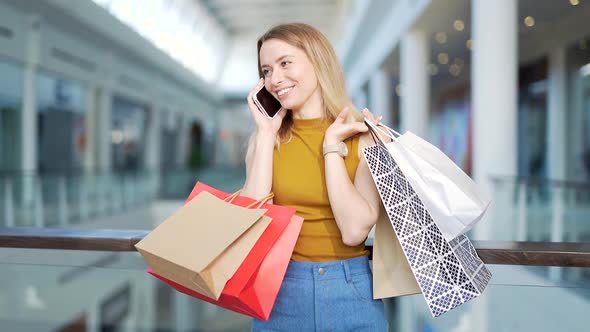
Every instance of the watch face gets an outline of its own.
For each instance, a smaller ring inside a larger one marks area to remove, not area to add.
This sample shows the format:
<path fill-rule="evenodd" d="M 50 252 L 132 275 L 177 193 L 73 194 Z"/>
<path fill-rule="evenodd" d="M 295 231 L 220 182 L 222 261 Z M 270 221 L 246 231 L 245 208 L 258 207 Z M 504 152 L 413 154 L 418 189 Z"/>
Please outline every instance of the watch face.
<path fill-rule="evenodd" d="M 339 144 L 340 150 L 340 154 L 343 158 L 344 157 L 348 155 L 348 150 L 347 146 L 344 142 L 340 142 Z"/>

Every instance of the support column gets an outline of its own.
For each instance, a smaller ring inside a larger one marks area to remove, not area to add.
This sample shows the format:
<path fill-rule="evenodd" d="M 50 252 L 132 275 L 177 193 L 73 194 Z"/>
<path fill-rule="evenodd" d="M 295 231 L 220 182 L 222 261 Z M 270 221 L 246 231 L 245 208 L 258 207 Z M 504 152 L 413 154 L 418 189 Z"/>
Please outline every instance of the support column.
<path fill-rule="evenodd" d="M 89 83 L 86 87 L 86 101 L 85 124 L 86 129 L 85 132 L 85 139 L 84 170 L 86 174 L 90 174 L 97 169 L 98 145 L 97 135 L 99 127 L 98 124 L 100 109 L 99 110 L 97 98 L 98 90 L 95 84 Z"/>
<path fill-rule="evenodd" d="M 384 69 L 380 69 L 373 74 L 369 83 L 369 95 L 370 93 L 369 102 L 370 100 L 369 110 L 378 116 L 383 116 L 382 123 L 391 127 L 393 125 L 392 121 L 393 117 L 391 103 L 393 89 L 389 74 Z"/>
<path fill-rule="evenodd" d="M 23 91 L 23 100 L 21 116 L 21 143 L 22 153 L 21 168 L 24 172 L 25 183 L 23 193 L 23 203 L 30 203 L 33 199 L 33 180 L 37 173 L 37 138 L 38 134 L 37 115 L 37 68 L 39 64 L 40 32 L 40 18 L 37 16 L 32 16 L 28 19 L 27 46 L 24 70 Z"/>
<path fill-rule="evenodd" d="M 179 130 L 177 138 L 178 142 L 177 147 L 177 155 L 176 166 L 181 169 L 185 169 L 187 166 L 187 161 L 189 142 L 189 135 L 191 120 L 186 114 L 181 114 L 176 116 L 180 118 L 178 126 Z"/>
<path fill-rule="evenodd" d="M 402 86 L 401 107 L 401 126 L 402 133 L 408 129 L 419 136 L 426 138 L 428 133 L 428 120 L 430 100 L 430 77 L 428 72 L 429 56 L 429 48 L 427 35 L 423 32 L 418 30 L 409 30 L 403 38 L 401 46 L 401 82 Z"/>
<path fill-rule="evenodd" d="M 96 100 L 96 112 L 95 121 L 96 133 L 95 137 L 96 141 L 96 166 L 98 173 L 109 174 L 112 170 L 112 139 L 111 134 L 112 120 L 113 90 L 115 75 L 112 71 L 114 60 L 111 54 L 105 56 L 103 63 L 103 72 L 105 73 L 101 80 L 100 86 L 97 87 L 95 96 Z"/>
<path fill-rule="evenodd" d="M 159 105 L 155 103 L 152 103 L 149 112 L 149 118 L 146 133 L 147 140 L 145 154 L 146 152 L 146 169 L 151 172 L 155 172 L 159 169 L 160 161 L 160 139 L 161 124 L 161 117 Z"/>
<path fill-rule="evenodd" d="M 111 129 L 112 125 L 112 111 L 113 97 L 114 73 L 112 72 L 113 64 L 113 59 L 112 55 L 107 55 L 103 61 L 102 71 L 104 75 L 101 79 L 100 84 L 96 89 L 96 111 L 94 118 L 96 131 L 95 136 L 96 163 L 95 166 L 96 194 L 97 198 L 96 207 L 98 215 L 103 215 L 114 208 L 115 201 L 121 201 L 109 193 L 109 189 L 111 185 L 110 175 L 112 170 L 112 133 Z"/>
<path fill-rule="evenodd" d="M 472 63 L 473 141 L 473 178 L 483 190 L 491 195 L 493 191 L 491 176 L 515 176 L 517 172 L 517 2 L 512 0 L 489 1 L 485 0 L 472 0 L 472 36 L 473 40 Z M 474 236 L 481 240 L 493 238 L 492 229 L 501 229 L 506 218 L 500 218 L 499 209 L 510 208 L 507 193 L 502 196 L 494 197 L 494 201 L 485 218 L 474 227 Z"/>
<path fill-rule="evenodd" d="M 549 75 L 547 126 L 547 148 L 546 161 L 548 168 L 548 178 L 558 180 L 566 180 L 566 139 L 567 85 L 566 50 L 562 46 L 549 54 Z M 552 210 L 551 241 L 556 242 L 560 242 L 564 240 L 564 210 L 566 190 L 560 187 L 555 187 L 551 189 L 552 199 Z M 560 281 L 562 268 L 551 268 L 549 274 L 551 279 Z"/>
<path fill-rule="evenodd" d="M 473 139 L 473 177 L 482 190 L 491 195 L 494 189 L 490 176 L 513 176 L 517 174 L 517 34 L 517 20 L 518 2 L 511 0 L 472 0 L 472 38 L 473 42 L 472 59 L 472 97 L 473 121 L 472 125 Z M 491 231 L 506 229 L 508 218 L 500 218 L 499 208 L 513 208 L 509 195 L 504 193 L 495 197 L 485 217 L 474 227 L 472 237 L 483 240 L 495 238 Z M 489 293 L 484 293 L 478 301 L 478 305 L 472 308 L 470 314 L 473 318 L 474 325 L 468 329 L 485 332 L 490 330 L 490 315 L 491 307 Z"/>
<path fill-rule="evenodd" d="M 547 124 L 547 151 L 546 160 L 548 168 L 548 175 L 549 179 L 566 180 L 566 128 L 567 94 L 566 86 L 567 82 L 566 55 L 566 51 L 563 47 L 553 51 L 549 55 L 549 78 L 548 101 Z"/>
<path fill-rule="evenodd" d="M 35 194 L 37 178 L 37 138 L 38 134 L 37 107 L 37 72 L 39 63 L 40 45 L 40 18 L 35 15 L 28 18 L 27 44 L 24 69 L 23 92 L 23 98 L 21 116 L 21 168 L 23 172 L 22 179 L 23 190 L 22 192 L 20 209 L 25 212 L 24 221 L 27 225 L 34 224 L 39 224 L 39 220 L 34 220 L 39 213 L 32 213 L 33 207 L 42 208 L 39 203 L 34 201 L 40 196 Z"/>
<path fill-rule="evenodd" d="M 98 93 L 98 106 L 97 127 L 98 131 L 97 135 L 96 148 L 98 153 L 97 156 L 97 168 L 100 173 L 110 173 L 112 168 L 112 153 L 111 123 L 112 101 L 112 92 L 111 87 L 107 85 L 100 86 Z"/>
<path fill-rule="evenodd" d="M 92 204 L 89 200 L 89 188 L 96 188 L 91 181 L 98 170 L 98 139 L 99 121 L 98 92 L 98 88 L 92 81 L 85 85 L 86 90 L 85 121 L 85 147 L 83 159 L 83 166 L 84 172 L 80 179 L 80 194 L 78 208 L 81 222 L 87 220 L 90 212 L 89 208 Z"/>
<path fill-rule="evenodd" d="M 160 105 L 157 103 L 152 103 L 149 112 L 149 118 L 147 128 L 147 141 L 145 146 L 146 160 L 146 169 L 149 174 L 150 184 L 146 186 L 141 186 L 142 190 L 149 190 L 150 197 L 154 194 L 153 189 L 156 193 L 160 185 L 161 146 L 161 127 L 162 113 Z M 147 193 L 143 192 L 140 194 L 143 195 Z"/>

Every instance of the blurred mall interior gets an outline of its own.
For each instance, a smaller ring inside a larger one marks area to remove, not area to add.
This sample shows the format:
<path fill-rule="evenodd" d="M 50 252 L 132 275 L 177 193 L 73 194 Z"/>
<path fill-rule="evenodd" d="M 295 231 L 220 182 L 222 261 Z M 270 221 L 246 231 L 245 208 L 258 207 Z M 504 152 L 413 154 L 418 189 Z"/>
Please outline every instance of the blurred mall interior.
<path fill-rule="evenodd" d="M 473 240 L 558 242 L 590 242 L 590 0 L 58 0 L 0 0 L 0 227 L 30 227 L 100 229 L 151 229 L 180 206 L 197 180 L 229 192 L 241 188 L 245 177 L 244 162 L 246 143 L 254 128 L 245 99 L 257 81 L 256 39 L 267 29 L 277 23 L 306 22 L 320 29 L 333 42 L 346 76 L 348 91 L 356 106 L 383 116 L 383 122 L 400 131 L 410 130 L 436 145 L 494 198 L 488 215 L 469 233 Z M 137 252 L 78 251 L 4 248 L 0 250 L 0 331 L 249 331 L 250 319 L 180 294 L 145 272 L 145 264 Z M 590 306 L 590 272 L 588 268 L 503 265 L 490 265 L 494 278 L 482 296 L 434 320 L 420 295 L 385 300 L 391 331 L 588 331 Z"/>

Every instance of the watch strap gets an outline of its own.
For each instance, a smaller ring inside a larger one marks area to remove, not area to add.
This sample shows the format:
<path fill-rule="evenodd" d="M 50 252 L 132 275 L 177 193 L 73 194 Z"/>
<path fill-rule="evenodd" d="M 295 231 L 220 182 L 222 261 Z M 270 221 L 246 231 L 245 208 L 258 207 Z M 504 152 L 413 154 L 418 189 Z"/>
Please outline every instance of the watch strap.
<path fill-rule="evenodd" d="M 341 148 L 342 142 L 341 142 L 337 144 L 335 144 L 327 145 L 323 147 L 323 156 L 325 156 L 330 153 L 337 153 L 339 156 L 344 157 L 342 154 Z"/>

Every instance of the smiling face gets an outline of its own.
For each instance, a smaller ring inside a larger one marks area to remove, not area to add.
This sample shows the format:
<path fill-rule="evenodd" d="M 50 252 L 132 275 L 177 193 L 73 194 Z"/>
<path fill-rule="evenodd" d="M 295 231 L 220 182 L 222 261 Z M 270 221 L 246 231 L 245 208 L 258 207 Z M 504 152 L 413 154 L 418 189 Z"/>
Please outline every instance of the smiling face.
<path fill-rule="evenodd" d="M 273 96 L 279 100 L 283 108 L 289 109 L 293 111 L 295 117 L 317 117 L 321 116 L 321 96 L 317 78 L 312 64 L 304 51 L 288 43 L 278 39 L 269 39 L 264 42 L 260 48 L 259 57 L 261 66 L 261 70 L 265 80 L 265 87 Z M 305 111 L 305 115 L 301 114 Z"/>

